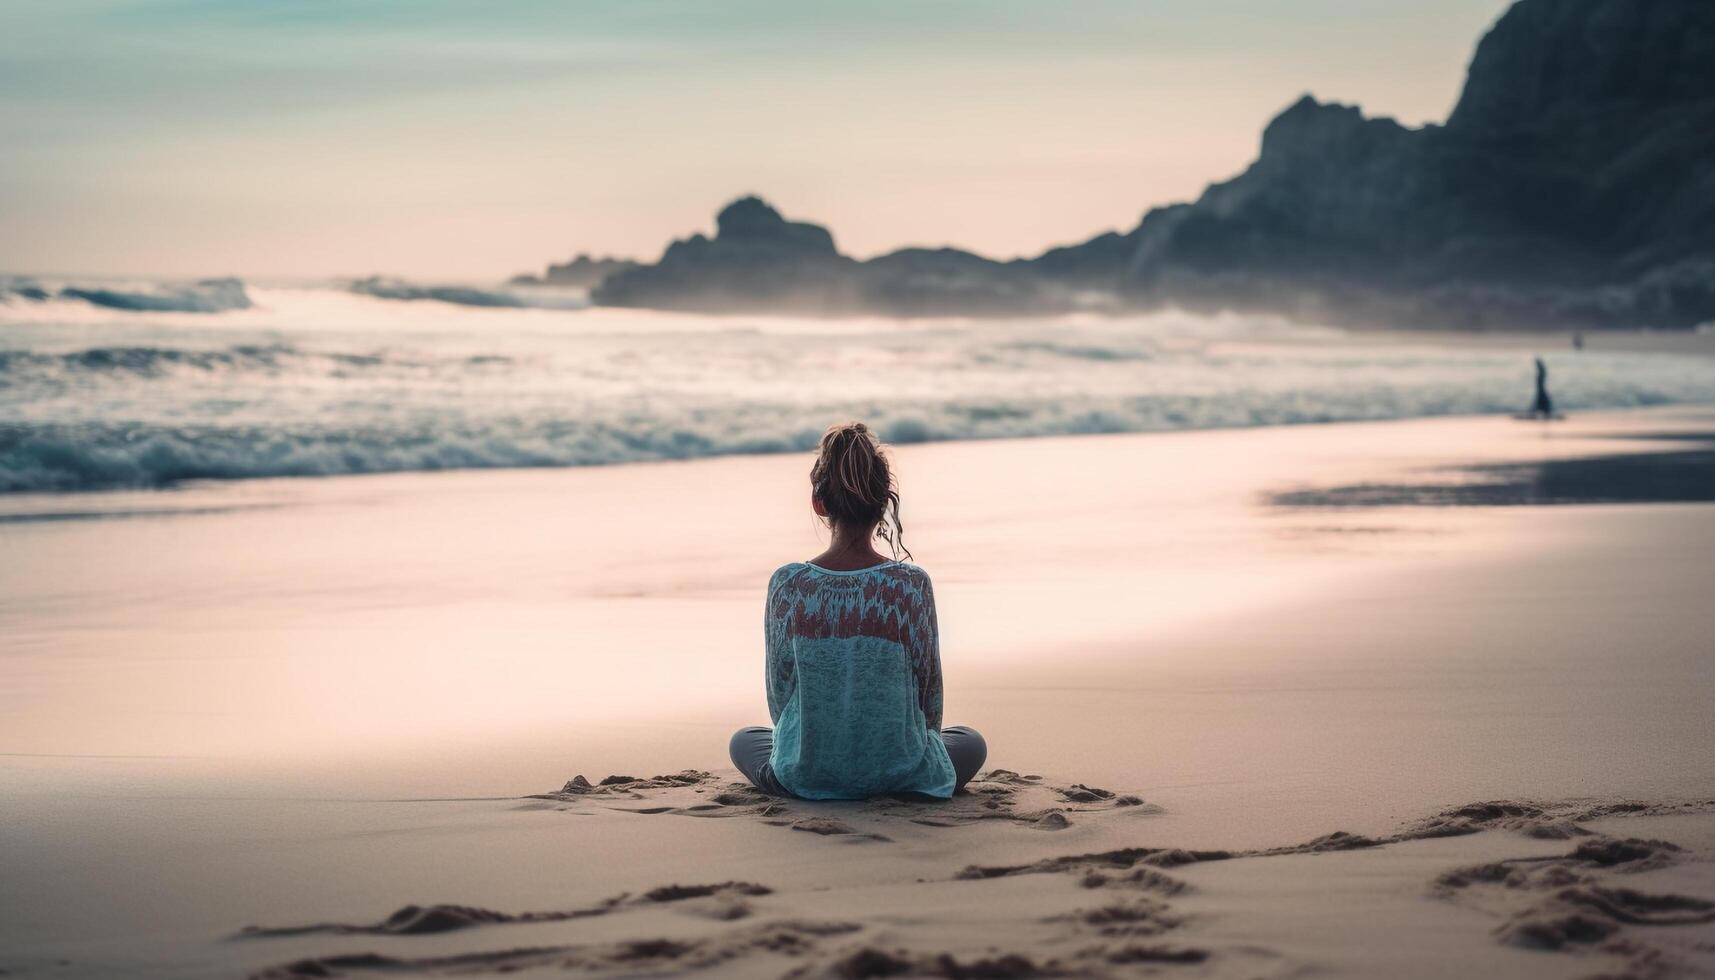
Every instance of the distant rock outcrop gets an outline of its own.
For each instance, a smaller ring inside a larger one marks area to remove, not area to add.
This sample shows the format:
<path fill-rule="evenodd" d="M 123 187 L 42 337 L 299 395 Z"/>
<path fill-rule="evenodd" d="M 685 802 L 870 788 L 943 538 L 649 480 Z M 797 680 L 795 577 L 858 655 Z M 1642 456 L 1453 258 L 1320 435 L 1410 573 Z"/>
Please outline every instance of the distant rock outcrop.
<path fill-rule="evenodd" d="M 1261 311 L 1326 322 L 1462 327 L 1691 326 L 1715 320 L 1715 3 L 1708 0 L 1518 0 L 1482 39 L 1449 122 L 1416 129 L 1305 95 L 1267 125 L 1257 160 L 1240 175 L 1209 187 L 1197 202 L 1153 209 L 1133 228 L 1005 264 L 953 249 L 906 249 L 862 263 L 839 253 L 825 228 L 786 220 L 758 198 L 744 198 L 720 212 L 714 239 L 699 235 L 673 243 L 657 264 L 616 272 L 592 292 L 597 303 L 709 310 L 772 310 L 819 314 L 1006 315 L 1105 305 Z"/>
<path fill-rule="evenodd" d="M 1000 262 L 959 249 L 904 248 L 869 260 L 862 264 L 860 298 L 865 310 L 895 316 L 999 316 L 1060 312 L 1099 303 L 1063 284 L 1038 277 L 1022 262 Z"/>
<path fill-rule="evenodd" d="M 730 204 L 717 215 L 714 238 L 699 234 L 670 243 L 658 263 L 627 270 L 609 277 L 591 292 L 597 304 L 709 311 L 770 312 L 828 315 L 867 313 L 899 316 L 990 315 L 1064 308 L 1063 291 L 1019 271 L 1016 266 L 954 249 L 905 249 L 863 262 L 839 253 L 830 232 L 816 224 L 790 221 L 761 199 L 749 195 Z"/>
<path fill-rule="evenodd" d="M 509 285 L 522 286 L 548 286 L 591 289 L 612 274 L 637 267 L 638 263 L 633 260 L 607 256 L 597 258 L 587 254 L 579 254 L 569 262 L 561 264 L 550 264 L 543 275 L 520 274 L 509 280 Z"/>
<path fill-rule="evenodd" d="M 758 197 L 745 197 L 731 203 L 717 215 L 714 238 L 698 234 L 671 243 L 656 264 L 633 268 L 607 278 L 592 290 L 592 298 L 597 304 L 695 310 L 772 310 L 834 315 L 856 307 L 855 261 L 839 254 L 828 231 L 817 225 L 788 221 Z"/>

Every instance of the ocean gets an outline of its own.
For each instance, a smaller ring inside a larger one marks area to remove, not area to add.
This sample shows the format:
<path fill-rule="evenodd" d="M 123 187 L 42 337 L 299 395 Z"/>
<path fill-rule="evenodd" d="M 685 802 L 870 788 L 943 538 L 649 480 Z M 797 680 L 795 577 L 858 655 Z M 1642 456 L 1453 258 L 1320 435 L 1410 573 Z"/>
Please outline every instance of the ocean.
<path fill-rule="evenodd" d="M 1385 338 L 1258 317 L 1162 313 L 1016 320 L 830 320 L 589 308 L 571 294 L 391 289 L 365 295 L 344 284 L 237 287 L 250 306 L 229 309 L 234 283 L 223 280 L 202 288 L 146 284 L 57 284 L 41 298 L 0 290 L 0 493 L 166 488 L 187 481 L 489 468 L 590 466 L 810 449 L 828 422 L 862 417 L 893 443 L 1257 426 L 1519 411 L 1530 403 L 1534 375 L 1530 349 Z M 1542 340 L 1556 406 L 1569 410 L 1715 402 L 1715 359 L 1659 353 L 1576 351 L 1557 333 Z"/>

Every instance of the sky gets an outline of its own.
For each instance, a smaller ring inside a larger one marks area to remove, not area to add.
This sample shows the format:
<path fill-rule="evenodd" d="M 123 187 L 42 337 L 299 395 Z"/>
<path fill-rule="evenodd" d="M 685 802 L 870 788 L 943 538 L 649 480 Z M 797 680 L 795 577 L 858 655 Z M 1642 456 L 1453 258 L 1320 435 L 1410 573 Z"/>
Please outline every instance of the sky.
<path fill-rule="evenodd" d="M 843 251 L 863 257 L 906 245 L 954 245 L 1005 258 L 1132 226 L 1148 207 L 1193 198 L 1210 182 L 1235 175 L 1253 158 L 1266 121 L 1306 92 L 1415 125 L 1446 118 L 1477 40 L 1506 6 L 1505 0 L 1142 0 L 1132 2 L 639 0 L 0 0 L 0 272 L 51 275 L 314 277 L 380 274 L 468 282 L 496 279 L 586 251 L 654 259 L 669 239 L 711 229 L 713 212 L 737 195 L 759 193 L 791 217 L 829 225 Z"/>

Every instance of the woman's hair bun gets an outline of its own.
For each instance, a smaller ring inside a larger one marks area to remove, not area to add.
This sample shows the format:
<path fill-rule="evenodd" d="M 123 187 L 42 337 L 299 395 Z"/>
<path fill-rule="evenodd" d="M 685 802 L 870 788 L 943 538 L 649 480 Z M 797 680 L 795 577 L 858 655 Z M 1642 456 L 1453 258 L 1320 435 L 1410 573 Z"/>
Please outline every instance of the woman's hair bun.
<path fill-rule="evenodd" d="M 824 433 L 810 474 L 813 492 L 826 511 L 829 523 L 876 527 L 876 535 L 888 543 L 896 557 L 901 552 L 910 557 L 902 542 L 902 526 L 899 520 L 899 496 L 884 447 L 869 427 L 859 420 L 831 425 Z"/>

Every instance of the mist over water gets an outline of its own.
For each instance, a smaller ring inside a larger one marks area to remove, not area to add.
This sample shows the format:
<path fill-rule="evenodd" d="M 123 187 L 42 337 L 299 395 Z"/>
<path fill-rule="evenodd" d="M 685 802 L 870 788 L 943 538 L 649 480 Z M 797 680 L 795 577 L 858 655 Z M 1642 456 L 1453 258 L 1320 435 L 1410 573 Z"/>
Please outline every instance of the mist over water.
<path fill-rule="evenodd" d="M 0 301 L 0 493 L 166 486 L 185 480 L 497 467 L 575 466 L 810 449 L 828 421 L 865 417 L 893 442 L 1245 426 L 1518 411 L 1530 402 L 1532 372 L 1529 351 L 1406 344 L 1261 319 L 1169 313 L 1118 318 L 915 322 L 702 316 L 602 309 L 476 308 L 357 295 L 341 288 L 249 288 L 254 307 L 210 314 L 115 310 L 70 299 Z M 1556 403 L 1569 410 L 1715 401 L 1715 361 L 1670 355 L 1559 351 L 1547 355 Z"/>

